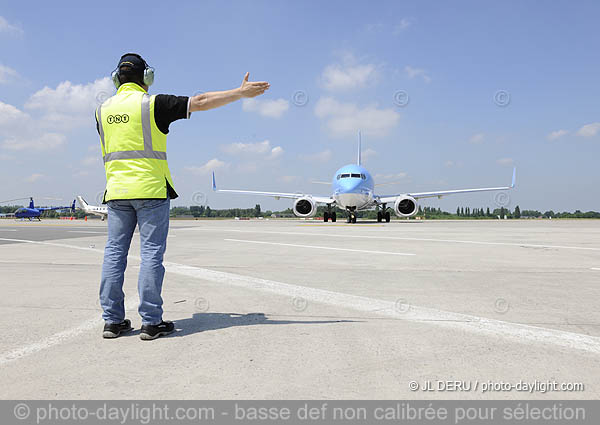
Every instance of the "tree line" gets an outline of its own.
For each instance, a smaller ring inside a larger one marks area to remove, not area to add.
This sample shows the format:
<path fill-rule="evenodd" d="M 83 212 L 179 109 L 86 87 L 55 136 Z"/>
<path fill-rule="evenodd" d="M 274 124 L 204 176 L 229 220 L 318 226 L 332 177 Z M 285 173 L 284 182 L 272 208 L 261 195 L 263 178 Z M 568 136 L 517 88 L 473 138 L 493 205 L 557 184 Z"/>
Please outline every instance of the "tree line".
<path fill-rule="evenodd" d="M 572 212 L 555 212 L 551 210 L 543 212 L 536 210 L 522 210 L 517 205 L 513 210 L 503 207 L 493 209 L 487 208 L 457 207 L 455 214 L 443 210 L 439 208 L 419 206 L 416 217 L 428 219 L 456 219 L 505 218 L 509 219 L 530 218 L 600 218 L 600 212 L 592 211 L 583 212 L 579 210 Z M 170 213 L 171 217 L 218 218 L 232 218 L 236 217 L 245 218 L 260 217 L 269 218 L 273 216 L 285 218 L 295 217 L 291 208 L 280 211 L 262 210 L 260 204 L 256 204 L 254 208 L 246 208 L 212 209 L 208 206 L 178 206 L 172 207 Z M 67 211 L 60 213 L 56 211 L 46 211 L 41 215 L 46 218 L 69 217 L 84 218 L 85 214 L 84 210 L 77 209 L 74 213 Z M 10 214 L 23 206 L 0 206 L 0 214 Z M 360 218 L 376 219 L 376 211 L 361 211 L 356 215 Z M 326 206 L 318 206 L 316 216 L 321 217 L 326 210 Z M 346 212 L 338 209 L 335 213 L 341 218 L 346 218 Z"/>

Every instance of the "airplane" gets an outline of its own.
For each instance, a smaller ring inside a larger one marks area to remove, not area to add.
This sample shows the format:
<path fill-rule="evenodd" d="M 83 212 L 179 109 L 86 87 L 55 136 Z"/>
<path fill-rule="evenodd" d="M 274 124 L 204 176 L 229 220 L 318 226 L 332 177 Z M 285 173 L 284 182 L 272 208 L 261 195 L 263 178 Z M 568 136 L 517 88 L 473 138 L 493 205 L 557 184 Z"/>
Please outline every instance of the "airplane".
<path fill-rule="evenodd" d="M 39 222 L 41 220 L 40 215 L 45 211 L 58 210 L 62 210 L 71 209 L 73 212 L 75 209 L 75 199 L 70 207 L 35 207 L 33 198 L 31 196 L 29 206 L 20 208 L 15 211 L 14 216 L 17 218 L 26 218 L 31 222 L 33 218 L 37 218 Z"/>
<path fill-rule="evenodd" d="M 217 189 L 214 170 L 212 174 L 212 187 L 214 192 L 234 193 L 267 196 L 277 199 L 284 198 L 294 200 L 293 211 L 296 216 L 304 218 L 313 217 L 316 213 L 318 203 L 328 207 L 323 216 L 324 223 L 330 220 L 336 222 L 336 216 L 335 207 L 344 210 L 348 213 L 347 223 L 356 223 L 356 212 L 362 210 L 377 209 L 377 222 L 390 222 L 391 216 L 388 205 L 393 205 L 392 210 L 398 217 L 407 218 L 415 215 L 418 211 L 418 200 L 433 197 L 441 198 L 447 195 L 477 192 L 509 190 L 515 188 L 516 176 L 516 168 L 513 169 L 512 181 L 511 186 L 423 192 L 411 192 L 389 195 L 377 195 L 374 190 L 376 185 L 372 176 L 361 164 L 361 140 L 359 132 L 359 137 L 357 163 L 343 166 L 336 171 L 331 182 L 333 191 L 330 196 L 318 196 L 310 194 L 255 191 L 227 189 Z"/>
<path fill-rule="evenodd" d="M 100 216 L 102 221 L 104 221 L 108 214 L 108 208 L 105 206 L 92 206 L 88 204 L 82 196 L 78 195 L 76 198 L 81 207 L 84 211 L 84 212 L 88 214 L 92 214 Z"/>

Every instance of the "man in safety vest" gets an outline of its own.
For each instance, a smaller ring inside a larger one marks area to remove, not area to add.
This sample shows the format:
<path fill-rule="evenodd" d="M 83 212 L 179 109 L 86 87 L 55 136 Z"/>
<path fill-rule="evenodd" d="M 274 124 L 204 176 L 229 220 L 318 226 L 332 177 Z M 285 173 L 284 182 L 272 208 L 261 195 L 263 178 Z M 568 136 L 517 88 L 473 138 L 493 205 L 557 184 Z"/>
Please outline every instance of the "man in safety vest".
<path fill-rule="evenodd" d="M 245 97 L 254 97 L 265 92 L 269 87 L 268 82 L 249 82 L 247 72 L 240 87 L 226 91 L 205 93 L 191 97 L 164 95 L 150 95 L 146 92 L 154 79 L 154 71 L 139 54 L 129 53 L 122 56 L 111 77 L 118 92 L 96 109 L 96 118 L 107 181 L 103 202 L 108 204 L 108 239 L 105 249 L 100 291 L 100 298 L 105 324 L 103 332 L 103 338 L 114 338 L 132 329 L 130 320 L 125 318 L 123 285 L 128 253 L 135 227 L 139 227 L 141 247 L 141 263 L 138 285 L 140 303 L 138 311 L 142 319 L 142 324 L 140 336 L 142 340 L 152 340 L 174 331 L 174 323 L 162 320 L 163 310 L 161 292 L 165 270 L 162 263 L 166 245 L 169 222 L 170 200 L 177 197 L 167 161 L 166 142 L 169 125 L 174 121 L 190 117 L 191 112 L 207 110 L 222 106 Z"/>

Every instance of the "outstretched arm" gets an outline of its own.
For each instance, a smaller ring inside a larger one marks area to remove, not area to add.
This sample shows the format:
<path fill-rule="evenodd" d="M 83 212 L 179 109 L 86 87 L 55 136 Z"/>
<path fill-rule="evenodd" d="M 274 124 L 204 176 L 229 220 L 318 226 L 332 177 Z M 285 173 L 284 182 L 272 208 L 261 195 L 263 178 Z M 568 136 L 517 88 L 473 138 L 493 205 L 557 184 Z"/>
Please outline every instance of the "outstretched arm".
<path fill-rule="evenodd" d="M 241 86 L 235 89 L 225 91 L 209 92 L 200 94 L 192 97 L 190 105 L 190 112 L 210 110 L 230 103 L 246 97 L 251 98 L 262 94 L 271 86 L 266 82 L 248 82 L 249 73 L 247 72 L 244 77 Z"/>

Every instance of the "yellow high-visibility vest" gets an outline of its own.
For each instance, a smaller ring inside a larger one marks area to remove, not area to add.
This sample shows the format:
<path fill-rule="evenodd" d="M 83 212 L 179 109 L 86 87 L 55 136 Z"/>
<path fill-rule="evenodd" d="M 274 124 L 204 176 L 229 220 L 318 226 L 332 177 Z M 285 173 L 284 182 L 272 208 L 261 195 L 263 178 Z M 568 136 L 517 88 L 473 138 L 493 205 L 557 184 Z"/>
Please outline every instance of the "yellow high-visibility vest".
<path fill-rule="evenodd" d="M 166 199 L 169 192 L 167 186 L 171 188 L 171 198 L 177 197 L 168 166 L 166 150 L 167 136 L 158 129 L 154 117 L 155 96 L 149 94 L 136 83 L 126 83 L 120 86 L 115 96 L 110 98 L 96 109 L 96 118 L 99 124 L 99 131 L 107 182 L 104 201 L 123 199 Z"/>

